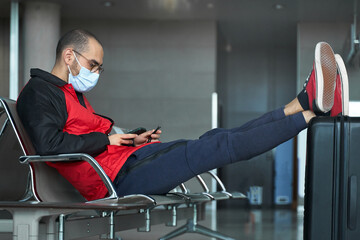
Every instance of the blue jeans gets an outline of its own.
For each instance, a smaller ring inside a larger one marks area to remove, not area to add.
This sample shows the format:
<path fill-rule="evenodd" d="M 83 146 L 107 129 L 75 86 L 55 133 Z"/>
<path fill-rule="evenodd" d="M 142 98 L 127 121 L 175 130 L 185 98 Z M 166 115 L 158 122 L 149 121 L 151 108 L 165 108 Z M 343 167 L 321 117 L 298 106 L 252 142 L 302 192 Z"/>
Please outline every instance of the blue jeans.
<path fill-rule="evenodd" d="M 214 129 L 207 132 L 198 139 L 194 140 L 179 140 L 166 143 L 157 143 L 146 146 L 138 150 L 129 157 L 115 179 L 114 184 L 116 190 L 119 196 L 138 193 L 147 194 L 162 194 L 166 193 L 182 183 L 201 173 L 239 161 L 246 160 L 263 153 L 296 136 L 299 132 L 307 127 L 305 120 L 301 112 L 290 116 L 285 116 L 283 108 L 272 111 L 237 128 L 229 129 Z"/>

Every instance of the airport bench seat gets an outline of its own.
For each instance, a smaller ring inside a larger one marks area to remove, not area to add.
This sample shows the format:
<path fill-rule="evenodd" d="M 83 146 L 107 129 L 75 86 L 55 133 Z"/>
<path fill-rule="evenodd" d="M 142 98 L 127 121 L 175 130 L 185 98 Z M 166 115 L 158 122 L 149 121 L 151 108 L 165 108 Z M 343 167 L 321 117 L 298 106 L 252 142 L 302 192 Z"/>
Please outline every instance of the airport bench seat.
<path fill-rule="evenodd" d="M 70 154 L 62 154 L 51 156 L 37 156 L 17 114 L 15 101 L 0 98 L 0 148 L 0 153 L 4 153 L 0 165 L 0 171 L 5 173 L 0 181 L 0 192 L 5 194 L 0 195 L 0 209 L 6 209 L 13 214 L 13 232 L 14 239 L 37 239 L 39 235 L 39 219 L 45 219 L 48 238 L 57 234 L 59 239 L 67 239 L 84 236 L 90 236 L 76 228 L 85 222 L 94 222 L 93 226 L 103 226 L 94 228 L 91 234 L 106 234 L 108 239 L 114 239 L 114 232 L 137 227 L 141 231 L 150 231 L 150 224 L 165 223 L 170 226 L 176 226 L 177 219 L 188 219 L 188 224 L 197 225 L 197 220 L 203 216 L 204 205 L 208 202 L 215 200 L 222 200 L 232 198 L 246 198 L 242 193 L 228 193 L 219 178 L 211 172 L 207 173 L 214 178 L 220 187 L 221 191 L 211 193 L 201 176 L 196 176 L 204 191 L 200 193 L 191 193 L 183 183 L 180 187 L 183 192 L 172 192 L 165 195 L 148 195 L 136 194 L 122 197 L 118 197 L 110 180 L 96 160 L 89 155 L 84 153 Z M 60 161 L 86 161 L 96 170 L 108 190 L 108 195 L 103 199 L 88 201 L 64 178 L 53 168 L 49 166 L 44 162 L 58 162 Z M 204 234 L 222 239 L 233 239 L 206 228 Z M 180 231 L 176 231 L 160 239 L 170 239 L 184 232 L 184 228 Z M 6 186 L 6 181 L 17 184 L 13 189 Z M 56 220 L 58 227 L 55 231 Z M 131 223 L 125 219 L 132 219 Z"/>

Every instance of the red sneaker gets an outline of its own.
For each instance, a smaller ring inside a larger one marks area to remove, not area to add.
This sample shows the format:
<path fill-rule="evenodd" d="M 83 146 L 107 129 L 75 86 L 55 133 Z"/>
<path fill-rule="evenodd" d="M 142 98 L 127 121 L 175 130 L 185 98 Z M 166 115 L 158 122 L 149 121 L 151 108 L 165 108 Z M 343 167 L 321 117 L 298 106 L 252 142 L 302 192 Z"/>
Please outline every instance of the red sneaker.
<path fill-rule="evenodd" d="M 316 80 L 317 88 L 315 102 L 320 111 L 326 112 L 330 111 L 333 106 L 334 102 L 334 94 L 336 83 L 336 75 L 337 71 L 335 58 L 334 53 L 330 45 L 324 42 L 321 42 L 316 45 L 315 52 L 315 62 Z"/>
<path fill-rule="evenodd" d="M 316 88 L 316 82 L 315 73 L 314 68 L 315 70 L 315 64 L 314 64 L 312 69 L 304 84 L 304 87 L 302 91 L 298 96 L 298 99 L 304 110 L 311 110 L 315 112 L 319 112 L 319 110 L 316 106 L 315 104 Z M 315 107 L 315 111 L 314 109 Z"/>
<path fill-rule="evenodd" d="M 349 113 L 349 93 L 348 78 L 347 73 L 344 62 L 339 54 L 335 54 L 335 57 L 337 65 L 337 75 L 335 92 L 334 99 L 334 104 L 332 109 L 331 110 L 331 116 L 346 115 L 350 114 Z"/>
<path fill-rule="evenodd" d="M 298 98 L 299 101 L 304 110 L 311 110 L 317 113 L 324 113 L 328 112 L 332 109 L 334 102 L 334 94 L 336 83 L 336 73 L 337 73 L 335 57 L 332 49 L 329 44 L 324 42 L 320 42 L 316 45 L 315 52 L 315 60 L 313 65 L 313 69 L 310 74 L 305 83 L 303 91 L 299 93 Z"/>

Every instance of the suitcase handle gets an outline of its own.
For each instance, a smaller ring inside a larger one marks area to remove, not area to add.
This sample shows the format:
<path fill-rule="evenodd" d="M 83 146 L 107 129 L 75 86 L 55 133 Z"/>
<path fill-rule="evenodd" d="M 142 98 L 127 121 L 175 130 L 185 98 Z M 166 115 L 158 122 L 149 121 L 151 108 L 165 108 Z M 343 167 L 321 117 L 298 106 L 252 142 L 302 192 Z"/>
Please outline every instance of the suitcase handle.
<path fill-rule="evenodd" d="M 354 230 L 356 229 L 357 221 L 357 176 L 353 176 L 355 175 L 349 177 L 348 188 L 348 227 L 350 230 Z"/>

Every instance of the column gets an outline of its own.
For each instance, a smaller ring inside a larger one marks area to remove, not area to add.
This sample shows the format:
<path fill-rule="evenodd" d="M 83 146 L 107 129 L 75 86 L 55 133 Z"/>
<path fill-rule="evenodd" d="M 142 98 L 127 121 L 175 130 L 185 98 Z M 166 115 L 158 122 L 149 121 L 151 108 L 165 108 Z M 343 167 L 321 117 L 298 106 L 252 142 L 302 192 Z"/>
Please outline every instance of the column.
<path fill-rule="evenodd" d="M 60 5 L 55 3 L 43 2 L 24 2 L 23 31 L 23 54 L 24 59 L 23 78 L 22 82 L 24 86 L 30 77 L 30 68 L 40 68 L 50 72 L 55 62 L 56 46 L 60 36 Z"/>

